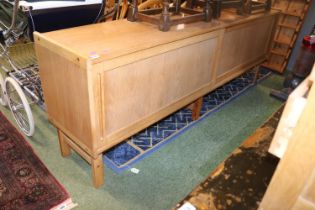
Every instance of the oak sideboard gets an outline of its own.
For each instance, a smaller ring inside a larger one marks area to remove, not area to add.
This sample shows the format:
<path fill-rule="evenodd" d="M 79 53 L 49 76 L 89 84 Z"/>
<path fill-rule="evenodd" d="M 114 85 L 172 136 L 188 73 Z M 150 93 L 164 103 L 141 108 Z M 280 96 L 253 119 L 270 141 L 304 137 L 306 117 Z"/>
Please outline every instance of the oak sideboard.
<path fill-rule="evenodd" d="M 40 69 L 40 73 L 48 117 L 51 123 L 57 127 L 62 156 L 68 156 L 72 149 L 81 155 L 85 160 L 91 164 L 94 187 L 100 187 L 104 181 L 104 171 L 102 159 L 102 153 L 136 133 L 183 107 L 188 105 L 209 92 L 264 61 L 270 48 L 278 13 L 274 11 L 246 16 L 239 16 L 230 11 L 223 11 L 220 19 L 209 22 L 200 22 L 174 26 L 167 32 L 161 32 L 153 25 L 141 22 L 130 22 L 122 20 L 96 24 L 51 32 L 45 33 L 34 33 L 35 45 Z"/>

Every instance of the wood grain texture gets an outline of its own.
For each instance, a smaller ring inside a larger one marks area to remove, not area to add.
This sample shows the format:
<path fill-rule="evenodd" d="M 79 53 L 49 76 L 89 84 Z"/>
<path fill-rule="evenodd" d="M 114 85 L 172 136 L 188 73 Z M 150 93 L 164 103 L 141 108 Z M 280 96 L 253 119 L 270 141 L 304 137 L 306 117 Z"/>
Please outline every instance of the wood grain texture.
<path fill-rule="evenodd" d="M 64 157 L 66 157 L 70 155 L 71 153 L 71 148 L 67 143 L 65 139 L 64 134 L 59 129 L 57 130 L 58 134 L 58 138 L 60 147 L 61 155 Z"/>
<path fill-rule="evenodd" d="M 244 67 L 254 61 L 267 55 L 268 46 L 271 32 L 272 28 L 272 17 L 256 21 L 249 24 L 237 25 L 238 26 L 228 27 L 226 32 L 224 35 L 221 56 L 220 55 L 219 65 L 216 78 L 219 80 L 234 71 L 239 71 L 241 65 L 242 70 L 247 69 Z M 259 25 L 259 28 L 254 26 Z"/>
<path fill-rule="evenodd" d="M 207 23 L 205 22 L 200 22 L 182 25 L 178 27 L 172 27 L 171 30 L 166 33 L 159 31 L 155 26 L 146 23 L 130 22 L 126 20 L 113 21 L 109 22 L 90 25 L 55 31 L 42 34 L 41 39 L 36 41 L 38 43 L 45 42 L 45 46 L 49 43 L 50 47 L 60 50 L 60 48 L 55 48 L 58 46 L 65 49 L 83 58 L 93 60 L 93 62 L 99 62 L 108 61 L 112 59 L 147 49 L 195 36 L 223 29 L 230 26 L 251 22 L 258 19 L 267 18 L 270 16 L 278 15 L 278 11 L 272 11 L 268 13 L 257 14 L 249 16 L 239 16 L 227 11 L 227 12 L 224 11 L 220 20 Z M 95 53 L 101 57 L 91 59 L 91 53 Z M 35 36 L 39 35 L 38 32 Z"/>
<path fill-rule="evenodd" d="M 52 123 L 66 135 L 67 144 L 91 164 L 93 164 L 94 184 L 99 187 L 101 170 L 96 169 L 98 164 L 94 161 L 105 151 L 143 129 L 203 96 L 218 86 L 234 78 L 243 72 L 263 61 L 266 55 L 273 23 L 278 13 L 272 12 L 245 17 L 241 16 L 222 15 L 222 20 L 211 23 L 202 22 L 185 25 L 181 28 L 173 28 L 166 34 L 147 24 L 127 22 L 123 20 L 40 34 L 35 34 L 35 41 L 44 93 L 49 118 Z M 261 25 L 258 35 L 253 38 L 246 33 L 256 32 L 257 25 Z M 228 53 L 229 43 L 235 54 Z M 245 48 L 237 51 L 236 48 Z"/>
<path fill-rule="evenodd" d="M 91 162 L 92 167 L 92 171 L 93 183 L 94 187 L 97 188 L 101 187 L 104 183 L 104 164 L 102 160 L 102 154 L 95 159 L 92 159 L 92 164 Z"/>
<path fill-rule="evenodd" d="M 140 120 L 144 119 L 148 116 L 194 92 L 200 88 L 211 83 L 212 80 L 211 75 L 211 67 L 214 61 L 214 53 L 217 43 L 217 39 L 216 38 L 184 47 L 131 64 L 112 71 L 108 71 L 103 74 L 104 94 L 104 98 L 105 114 L 104 118 L 106 123 L 106 134 L 111 134 Z M 198 53 L 190 53 L 198 50 Z"/>
<path fill-rule="evenodd" d="M 36 45 L 36 50 L 40 71 L 40 76 L 45 97 L 45 101 L 47 108 L 48 117 L 59 124 L 60 124 L 67 130 L 71 131 L 72 135 L 81 140 L 80 143 L 90 150 L 92 150 L 92 131 L 90 113 L 90 105 L 87 80 L 87 71 L 75 63 L 70 62 L 65 58 L 59 55 L 58 51 L 54 52 L 40 45 Z"/>
<path fill-rule="evenodd" d="M 302 197 L 310 203 L 312 203 L 314 208 L 315 204 L 315 168 L 314 168 L 312 173 L 304 187 L 302 194 Z"/>

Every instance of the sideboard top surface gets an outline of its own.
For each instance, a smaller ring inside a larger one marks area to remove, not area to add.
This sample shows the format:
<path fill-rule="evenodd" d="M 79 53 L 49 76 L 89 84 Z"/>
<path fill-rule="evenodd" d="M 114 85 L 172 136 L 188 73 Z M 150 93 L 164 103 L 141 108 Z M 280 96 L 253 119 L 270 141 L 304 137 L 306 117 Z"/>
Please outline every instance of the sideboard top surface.
<path fill-rule="evenodd" d="M 186 38 L 203 34 L 244 23 L 267 16 L 278 14 L 277 10 L 266 13 L 260 13 L 247 16 L 241 16 L 237 15 L 233 12 L 225 11 L 219 20 L 213 20 L 209 23 L 203 22 L 199 22 L 187 24 L 183 24 L 172 27 L 170 31 L 166 32 L 159 31 L 155 25 L 142 22 L 130 22 L 126 20 L 121 20 L 89 25 L 45 33 L 42 34 L 35 32 L 35 42 L 39 43 L 44 39 L 46 44 L 48 43 L 57 46 L 61 49 L 65 49 L 85 60 L 91 60 L 95 63 L 101 62 L 155 47 L 161 45 L 181 40 Z"/>

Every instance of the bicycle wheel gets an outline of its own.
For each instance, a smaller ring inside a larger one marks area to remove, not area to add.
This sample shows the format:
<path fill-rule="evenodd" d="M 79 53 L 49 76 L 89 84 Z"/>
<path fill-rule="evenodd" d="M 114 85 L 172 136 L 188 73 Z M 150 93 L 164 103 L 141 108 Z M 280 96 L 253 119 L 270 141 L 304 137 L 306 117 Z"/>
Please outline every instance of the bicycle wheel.
<path fill-rule="evenodd" d="M 7 96 L 9 106 L 14 117 L 19 127 L 23 133 L 27 136 L 32 136 L 34 133 L 35 128 L 34 124 L 34 120 L 29 104 L 25 95 L 23 91 L 19 85 L 13 78 L 9 77 L 8 76 L 5 80 L 5 88 Z"/>
<path fill-rule="evenodd" d="M 6 106 L 7 104 L 5 93 L 4 80 L 2 75 L 0 72 L 0 103 L 2 106 Z"/>

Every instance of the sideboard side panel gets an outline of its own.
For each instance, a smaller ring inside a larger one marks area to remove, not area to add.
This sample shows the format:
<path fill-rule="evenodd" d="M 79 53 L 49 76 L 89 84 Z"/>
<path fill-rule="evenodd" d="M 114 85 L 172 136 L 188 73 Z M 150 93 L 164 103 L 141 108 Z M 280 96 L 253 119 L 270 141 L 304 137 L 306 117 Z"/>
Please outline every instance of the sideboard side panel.
<path fill-rule="evenodd" d="M 62 129 L 63 132 L 71 138 L 76 140 L 77 144 L 86 151 L 91 152 L 92 144 L 92 140 L 91 142 L 92 135 L 90 123 L 90 110 L 89 106 L 86 69 L 81 66 L 76 64 L 45 47 L 41 46 L 40 44 L 36 44 L 36 50 L 39 62 L 41 82 L 44 94 L 45 102 L 49 119 L 57 128 Z"/>

